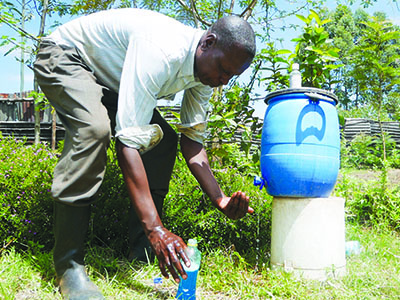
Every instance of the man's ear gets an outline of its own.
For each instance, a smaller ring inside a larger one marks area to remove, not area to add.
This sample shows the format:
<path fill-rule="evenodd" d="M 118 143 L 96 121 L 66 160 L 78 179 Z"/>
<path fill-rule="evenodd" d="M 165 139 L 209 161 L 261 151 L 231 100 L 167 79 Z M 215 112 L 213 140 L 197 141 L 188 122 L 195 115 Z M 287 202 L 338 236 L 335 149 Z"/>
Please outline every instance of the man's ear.
<path fill-rule="evenodd" d="M 212 33 L 207 33 L 207 34 L 203 40 L 201 44 L 201 49 L 204 51 L 212 47 L 216 44 L 217 40 L 217 38 L 216 34 Z"/>

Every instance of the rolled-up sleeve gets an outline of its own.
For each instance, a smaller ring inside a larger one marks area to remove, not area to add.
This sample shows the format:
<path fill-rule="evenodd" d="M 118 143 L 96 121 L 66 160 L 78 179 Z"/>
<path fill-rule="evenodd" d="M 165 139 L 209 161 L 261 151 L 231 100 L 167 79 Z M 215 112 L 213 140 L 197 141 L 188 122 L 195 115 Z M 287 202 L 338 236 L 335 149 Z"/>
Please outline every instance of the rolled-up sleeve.
<path fill-rule="evenodd" d="M 209 104 L 209 100 L 212 94 L 212 90 L 209 86 L 199 85 L 186 90 L 185 90 L 182 103 L 180 116 L 181 118 L 181 124 L 176 124 L 178 131 L 186 136 L 191 139 L 202 144 L 206 136 L 207 122 L 207 113 Z"/>
<path fill-rule="evenodd" d="M 116 137 L 124 144 L 128 146 L 139 150 L 142 152 L 146 151 L 153 147 L 162 139 L 163 135 L 161 128 L 157 125 L 149 125 L 155 107 L 157 103 L 156 96 L 164 82 L 170 75 L 169 65 L 167 59 L 161 49 L 155 46 L 144 38 L 139 39 L 137 38 L 129 43 L 122 71 L 119 90 L 118 107 L 116 119 Z"/>

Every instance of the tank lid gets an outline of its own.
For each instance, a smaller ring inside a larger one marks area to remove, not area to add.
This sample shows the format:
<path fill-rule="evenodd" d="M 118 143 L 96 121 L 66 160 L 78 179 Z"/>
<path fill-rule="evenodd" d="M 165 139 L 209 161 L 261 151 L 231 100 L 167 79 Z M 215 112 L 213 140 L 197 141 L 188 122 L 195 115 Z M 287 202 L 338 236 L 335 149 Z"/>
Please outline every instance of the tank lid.
<path fill-rule="evenodd" d="M 338 99 L 336 95 L 329 91 L 317 88 L 309 87 L 302 87 L 300 88 L 290 88 L 286 89 L 278 90 L 267 95 L 264 100 L 265 103 L 268 104 L 269 100 L 277 96 L 295 93 L 302 93 L 311 98 L 314 98 L 322 100 L 326 100 L 334 103 L 335 106 L 338 102 Z"/>

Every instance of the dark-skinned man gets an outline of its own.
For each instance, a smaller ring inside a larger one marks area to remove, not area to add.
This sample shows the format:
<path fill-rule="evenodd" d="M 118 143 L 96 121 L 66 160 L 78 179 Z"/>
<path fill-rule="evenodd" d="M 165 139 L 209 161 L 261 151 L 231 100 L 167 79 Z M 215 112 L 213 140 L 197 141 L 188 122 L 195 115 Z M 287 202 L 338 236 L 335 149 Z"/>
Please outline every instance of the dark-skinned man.
<path fill-rule="evenodd" d="M 100 12 L 70 21 L 42 40 L 34 67 L 36 78 L 42 90 L 55 109 L 66 130 L 64 149 L 54 171 L 52 194 L 55 200 L 54 215 L 54 263 L 61 292 L 66 299 L 104 299 L 98 288 L 89 280 L 84 267 L 84 246 L 90 213 L 90 206 L 95 200 L 104 175 L 106 164 L 106 153 L 112 135 L 115 136 L 118 159 L 132 205 L 129 224 L 130 238 L 130 258 L 141 260 L 153 255 L 157 257 L 162 275 L 168 277 L 170 273 L 178 283 L 180 277 L 187 278 L 179 259 L 186 264 L 191 264 L 184 252 L 186 245 L 181 238 L 166 229 L 161 222 L 162 205 L 168 190 L 177 150 L 178 136 L 162 117 L 156 109 L 158 99 L 170 99 L 180 91 L 184 91 L 181 109 L 181 124 L 176 126 L 181 133 L 180 143 L 181 150 L 189 168 L 214 205 L 229 218 L 238 219 L 254 211 L 249 205 L 249 198 L 241 190 L 227 197 L 220 188 L 210 168 L 206 153 L 202 145 L 206 130 L 208 101 L 214 87 L 227 84 L 232 77 L 240 74 L 248 68 L 255 54 L 255 37 L 251 26 L 241 18 L 232 16 L 221 18 L 206 31 L 191 28 L 159 13 L 137 9 L 118 9 Z"/>

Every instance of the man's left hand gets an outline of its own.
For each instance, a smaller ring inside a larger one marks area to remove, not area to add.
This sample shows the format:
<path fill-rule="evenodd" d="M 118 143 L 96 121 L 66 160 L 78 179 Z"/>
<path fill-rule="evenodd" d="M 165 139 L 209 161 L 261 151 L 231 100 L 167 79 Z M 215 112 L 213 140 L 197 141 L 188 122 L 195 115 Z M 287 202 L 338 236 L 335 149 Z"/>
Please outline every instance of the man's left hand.
<path fill-rule="evenodd" d="M 243 192 L 239 191 L 234 193 L 233 193 L 231 197 L 224 197 L 217 200 L 216 203 L 217 208 L 221 211 L 228 217 L 233 220 L 239 219 L 243 217 L 248 213 L 252 214 L 255 210 L 249 206 L 249 197 Z"/>

